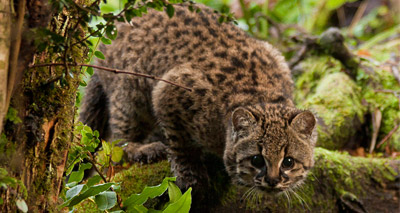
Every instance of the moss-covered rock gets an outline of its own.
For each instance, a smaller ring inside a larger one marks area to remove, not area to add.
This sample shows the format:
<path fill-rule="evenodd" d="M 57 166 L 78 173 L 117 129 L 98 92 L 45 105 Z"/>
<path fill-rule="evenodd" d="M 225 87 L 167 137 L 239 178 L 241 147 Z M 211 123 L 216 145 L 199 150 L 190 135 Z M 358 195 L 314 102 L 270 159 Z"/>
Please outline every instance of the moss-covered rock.
<path fill-rule="evenodd" d="M 361 103 L 360 89 L 350 77 L 344 73 L 332 73 L 323 77 L 316 88 L 315 93 L 306 100 L 303 105 L 307 108 L 309 108 L 316 112 L 318 119 L 318 127 L 317 127 L 319 135 L 317 146 L 329 149 L 339 149 L 345 146 L 349 139 L 354 136 L 363 120 L 365 108 Z"/>
<path fill-rule="evenodd" d="M 376 109 L 380 110 L 382 114 L 382 119 L 377 142 L 378 143 L 393 130 L 400 121 L 400 105 L 399 101 L 400 93 L 396 93 L 395 91 L 400 91 L 400 86 L 390 70 L 380 68 L 371 64 L 367 64 L 374 69 L 374 72 L 367 74 L 363 71 L 360 72 L 359 83 L 363 88 L 363 98 L 369 105 L 370 111 L 374 111 Z M 383 145 L 379 147 L 379 150 L 383 150 L 387 146 L 396 151 L 400 151 L 400 127 L 394 133 Z M 372 126 L 369 127 L 372 131 Z"/>
<path fill-rule="evenodd" d="M 310 109 L 316 113 L 318 118 L 318 124 L 317 128 L 319 135 L 317 146 L 323 147 L 329 149 L 339 149 L 344 147 L 348 141 L 354 137 L 363 121 L 366 107 L 361 104 L 361 88 L 347 75 L 340 71 L 340 64 L 336 61 L 327 57 L 321 58 L 314 58 L 312 64 L 308 60 L 303 64 L 304 68 L 307 72 L 298 77 L 296 85 L 296 103 L 302 108 Z"/>

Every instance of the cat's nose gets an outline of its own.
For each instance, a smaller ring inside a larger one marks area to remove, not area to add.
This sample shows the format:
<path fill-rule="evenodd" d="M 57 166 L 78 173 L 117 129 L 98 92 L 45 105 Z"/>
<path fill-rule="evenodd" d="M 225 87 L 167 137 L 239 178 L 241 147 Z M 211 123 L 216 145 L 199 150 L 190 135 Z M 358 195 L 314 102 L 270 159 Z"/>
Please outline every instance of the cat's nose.
<path fill-rule="evenodd" d="M 274 187 L 279 183 L 279 179 L 278 177 L 276 178 L 271 178 L 265 177 L 265 181 L 267 182 L 270 187 Z"/>

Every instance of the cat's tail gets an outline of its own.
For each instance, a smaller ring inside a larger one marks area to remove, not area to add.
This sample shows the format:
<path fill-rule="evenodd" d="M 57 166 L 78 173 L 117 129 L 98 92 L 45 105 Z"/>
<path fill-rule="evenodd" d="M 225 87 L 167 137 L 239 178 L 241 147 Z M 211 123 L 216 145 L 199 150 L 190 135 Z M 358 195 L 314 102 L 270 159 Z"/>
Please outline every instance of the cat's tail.
<path fill-rule="evenodd" d="M 103 86 L 100 81 L 99 77 L 96 73 L 92 76 L 88 85 L 85 90 L 85 94 L 80 108 L 80 112 L 79 119 L 82 123 L 87 125 L 93 129 L 91 130 L 95 130 L 99 131 L 100 138 L 107 139 L 109 135 L 109 127 L 108 123 L 109 117 L 108 104 L 108 99 Z"/>

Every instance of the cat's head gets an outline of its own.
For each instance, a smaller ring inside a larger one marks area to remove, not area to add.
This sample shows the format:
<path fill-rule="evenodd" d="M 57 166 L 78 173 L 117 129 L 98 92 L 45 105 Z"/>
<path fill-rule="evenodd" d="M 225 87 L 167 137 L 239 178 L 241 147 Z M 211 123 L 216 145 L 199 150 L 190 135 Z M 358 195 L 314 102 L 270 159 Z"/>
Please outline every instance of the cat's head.
<path fill-rule="evenodd" d="M 278 104 L 273 104 L 269 105 L 261 105 L 249 107 L 240 107 L 234 110 L 231 115 L 230 124 L 227 134 L 227 139 L 224 157 L 225 166 L 234 183 L 251 187 L 254 186 L 262 191 L 271 192 L 279 192 L 296 186 L 302 183 L 313 164 L 313 149 L 317 138 L 316 129 L 316 120 L 313 114 L 309 111 L 304 111 Z"/>

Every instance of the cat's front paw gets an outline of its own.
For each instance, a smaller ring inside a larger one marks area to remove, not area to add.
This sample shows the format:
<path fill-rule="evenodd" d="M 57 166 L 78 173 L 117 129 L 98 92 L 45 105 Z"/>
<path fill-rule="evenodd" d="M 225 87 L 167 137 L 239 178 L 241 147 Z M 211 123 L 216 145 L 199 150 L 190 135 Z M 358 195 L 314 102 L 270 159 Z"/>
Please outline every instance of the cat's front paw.
<path fill-rule="evenodd" d="M 167 146 L 165 145 L 161 142 L 154 142 L 152 143 L 147 144 L 129 143 L 125 148 L 124 146 L 125 158 L 128 162 L 135 162 L 148 163 L 152 163 L 167 159 Z"/>

